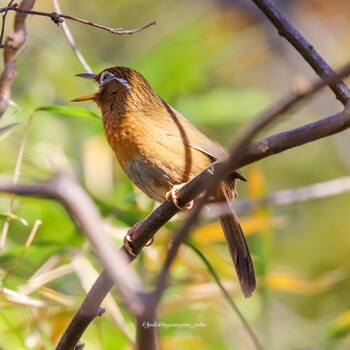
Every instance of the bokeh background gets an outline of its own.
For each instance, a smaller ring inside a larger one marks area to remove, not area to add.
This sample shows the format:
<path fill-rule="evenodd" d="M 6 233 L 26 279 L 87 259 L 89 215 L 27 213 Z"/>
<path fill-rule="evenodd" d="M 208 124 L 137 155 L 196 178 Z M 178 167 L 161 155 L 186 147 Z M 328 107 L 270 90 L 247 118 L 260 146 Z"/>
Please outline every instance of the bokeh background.
<path fill-rule="evenodd" d="M 273 27 L 250 1 L 237 0 L 149 1 L 62 1 L 63 13 L 113 27 L 138 28 L 156 19 L 157 25 L 134 35 L 118 36 L 77 23 L 68 22 L 79 48 L 94 71 L 98 72 L 106 67 L 121 65 L 133 67 L 145 75 L 158 94 L 186 116 L 208 135 L 228 147 L 259 112 L 285 95 L 294 87 L 314 77 L 313 71 L 286 41 L 280 38 Z M 258 291 L 247 301 L 241 295 L 218 223 L 203 218 L 190 239 L 207 258 L 256 334 L 267 349 L 348 349 L 350 345 L 350 264 L 349 260 L 350 194 L 278 206 L 274 205 L 240 213 L 258 274 Z M 28 22 L 28 42 L 18 58 L 18 76 L 13 86 L 13 104 L 0 121 L 0 128 L 19 122 L 17 126 L 0 135 L 0 181 L 12 181 L 25 128 L 31 112 L 35 111 L 24 147 L 19 182 L 31 183 L 47 179 L 58 169 L 66 170 L 90 193 L 104 217 L 104 229 L 119 246 L 128 227 L 141 220 L 154 208 L 154 203 L 136 190 L 119 168 L 105 140 L 100 120 L 77 110 L 71 99 L 96 90 L 94 85 L 73 77 L 83 71 L 61 29 L 44 17 L 31 17 Z M 10 219 L 5 245 L 0 252 L 0 317 L 1 349 L 52 349 L 101 268 L 87 242 L 61 206 L 51 201 L 28 198 L 14 198 L 12 214 L 8 215 L 11 196 L 0 195 L 0 228 Z M 159 320 L 168 324 L 203 324 L 192 328 L 159 327 L 161 349 L 255 349 L 252 341 L 235 312 L 230 308 L 200 256 L 184 245 L 173 269 L 172 284 L 166 292 L 159 311 Z M 349 171 L 349 131 L 272 157 L 242 169 L 249 182 L 239 185 L 240 199 L 248 200 L 263 197 L 279 190 L 296 188 L 347 176 Z M 350 60 L 349 0 L 282 0 L 277 3 L 292 22 L 335 69 Z M 130 349 L 135 330 L 133 320 L 118 302 L 118 295 L 106 300 L 107 313 L 89 327 L 82 340 L 89 349 Z M 325 90 L 296 108 L 260 137 L 296 127 L 339 111 L 341 107 L 329 90 Z M 166 225 L 156 237 L 155 243 L 144 251 L 134 265 L 150 289 L 162 264 L 171 236 L 181 222 L 181 218 Z M 51 12 L 53 7 L 50 1 L 38 0 L 34 9 Z M 32 243 L 24 248 L 36 220 L 42 221 Z M 97 107 L 91 102 L 79 106 L 99 115 Z M 13 17 L 12 12 L 7 16 L 6 33 L 12 31 Z M 66 110 L 51 107 L 44 111 L 36 111 L 45 106 L 63 106 Z"/>

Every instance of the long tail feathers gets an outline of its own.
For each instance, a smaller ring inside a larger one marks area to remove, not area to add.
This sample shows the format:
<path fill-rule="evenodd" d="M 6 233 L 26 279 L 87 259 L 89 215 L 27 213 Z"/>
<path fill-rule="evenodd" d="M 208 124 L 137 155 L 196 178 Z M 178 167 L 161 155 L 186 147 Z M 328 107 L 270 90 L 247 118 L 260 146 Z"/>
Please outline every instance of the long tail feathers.
<path fill-rule="evenodd" d="M 235 212 L 229 203 L 233 213 L 220 217 L 219 219 L 224 232 L 225 238 L 228 245 L 229 251 L 235 267 L 242 291 L 245 297 L 251 296 L 256 287 L 255 272 L 249 250 L 242 230 Z"/>

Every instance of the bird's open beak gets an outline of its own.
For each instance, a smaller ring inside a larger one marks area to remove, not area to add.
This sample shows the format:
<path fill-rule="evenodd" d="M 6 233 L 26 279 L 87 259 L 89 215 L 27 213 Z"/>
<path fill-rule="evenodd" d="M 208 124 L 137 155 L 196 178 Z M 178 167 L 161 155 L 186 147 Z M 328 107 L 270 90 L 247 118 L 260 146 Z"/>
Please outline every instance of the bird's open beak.
<path fill-rule="evenodd" d="M 71 102 L 80 102 L 84 101 L 93 100 L 96 98 L 97 93 L 93 93 L 95 94 L 91 94 L 76 98 L 71 100 Z M 95 82 L 96 84 L 96 75 L 91 73 L 79 73 L 81 74 L 76 74 L 75 76 L 91 80 Z"/>

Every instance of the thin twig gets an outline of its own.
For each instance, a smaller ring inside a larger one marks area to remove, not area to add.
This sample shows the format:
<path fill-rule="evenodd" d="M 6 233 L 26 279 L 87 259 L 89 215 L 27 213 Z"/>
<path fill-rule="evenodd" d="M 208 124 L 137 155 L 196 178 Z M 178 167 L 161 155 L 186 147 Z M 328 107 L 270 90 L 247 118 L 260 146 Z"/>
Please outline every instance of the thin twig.
<path fill-rule="evenodd" d="M 42 222 L 40 220 L 36 220 L 29 235 L 25 244 L 21 252 L 16 258 L 15 262 L 12 267 L 8 270 L 2 280 L 2 285 L 5 285 L 5 282 L 7 279 L 12 273 L 16 268 L 23 257 L 25 253 L 31 244 L 36 234 L 38 229 Z"/>
<path fill-rule="evenodd" d="M 20 144 L 16 162 L 15 169 L 13 177 L 13 182 L 15 185 L 18 181 L 20 174 L 21 165 L 22 165 L 24 151 L 29 131 L 30 127 L 34 114 L 35 113 L 31 112 L 25 127 L 21 142 Z M 8 208 L 8 213 L 9 215 L 5 221 L 3 226 L 1 235 L 0 240 L 0 250 L 4 249 L 7 235 L 11 219 L 11 215 L 13 210 L 14 200 L 14 195 L 11 196 Z"/>
<path fill-rule="evenodd" d="M 8 9 L 2 16 L 2 22 L 0 38 L 0 48 L 4 48 L 3 40 L 4 36 L 5 29 L 6 19 L 8 13 Z M 13 3 L 16 0 L 12 0 L 8 3 L 7 7 L 10 7 Z"/>
<path fill-rule="evenodd" d="M 347 176 L 306 186 L 276 191 L 265 197 L 257 199 L 239 199 L 234 201 L 234 206 L 237 213 L 240 214 L 246 213 L 261 207 L 272 206 L 283 206 L 301 202 L 332 197 L 348 193 L 350 192 L 350 177 Z M 202 209 L 201 218 L 209 219 L 213 219 L 219 216 L 230 213 L 230 209 L 226 203 L 212 203 L 207 205 L 210 211 Z"/>
<path fill-rule="evenodd" d="M 321 79 L 326 79 L 332 77 L 335 73 L 334 71 L 315 49 L 312 44 L 308 42 L 298 30 L 290 23 L 286 17 L 271 0 L 252 0 L 260 9 L 277 29 L 279 34 L 283 37 L 298 51 L 314 70 Z M 343 106 L 347 102 L 350 96 L 350 90 L 346 84 L 340 79 L 329 85 L 329 86 L 335 94 L 337 99 L 342 102 Z"/>
<path fill-rule="evenodd" d="M 0 8 L 0 13 L 7 11 L 13 11 L 18 12 L 24 14 L 28 14 L 50 18 L 54 23 L 58 25 L 62 23 L 64 18 L 73 21 L 107 31 L 113 34 L 122 35 L 128 34 L 130 35 L 144 30 L 156 24 L 157 22 L 153 21 L 139 28 L 131 29 L 115 28 L 98 24 L 87 20 L 72 16 L 54 12 L 48 13 L 49 12 L 38 11 L 26 9 L 13 5 L 4 8 Z"/>
<path fill-rule="evenodd" d="M 84 68 L 86 72 L 91 73 L 93 72 L 91 68 L 78 48 L 76 44 L 73 36 L 66 22 L 62 22 L 64 23 L 61 23 L 64 33 L 69 43 L 78 59 Z M 56 12 L 60 13 L 61 11 L 59 0 L 53 0 L 53 4 L 56 11 Z"/>

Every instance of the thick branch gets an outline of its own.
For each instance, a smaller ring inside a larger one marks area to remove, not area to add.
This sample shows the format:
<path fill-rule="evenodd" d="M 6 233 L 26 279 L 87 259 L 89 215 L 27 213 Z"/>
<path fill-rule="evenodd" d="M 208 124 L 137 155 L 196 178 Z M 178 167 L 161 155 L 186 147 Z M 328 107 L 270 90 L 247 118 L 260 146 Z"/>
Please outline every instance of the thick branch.
<path fill-rule="evenodd" d="M 289 131 L 274 135 L 251 145 L 241 151 L 239 156 L 231 163 L 231 171 L 267 157 L 284 151 L 334 134 L 342 131 L 350 127 L 350 113 L 348 105 L 344 111 L 328 117 L 316 122 Z M 68 345 L 59 347 L 56 349 L 72 349 L 76 343 L 71 346 L 71 340 L 74 335 L 74 340 L 78 339 L 82 335 L 89 323 L 88 321 L 83 324 L 76 322 L 84 315 L 89 304 L 99 305 L 112 286 L 113 282 L 104 271 L 96 282 L 95 282 L 83 304 L 63 336 L 69 341 Z M 161 227 L 174 215 L 179 211 L 172 201 L 166 201 L 148 216 L 136 230 L 133 235 L 133 244 L 134 252 L 138 253 Z M 202 172 L 178 191 L 179 204 L 181 205 L 190 201 L 206 189 L 206 185 L 216 173 L 222 162 L 218 161 Z M 18 195 L 51 198 L 58 200 L 58 197 L 52 191 L 52 187 L 46 185 L 17 185 L 0 183 L 0 192 L 14 193 Z M 72 209 L 67 205 L 67 209 L 70 213 Z M 100 284 L 102 277 L 103 275 L 103 285 Z"/>
<path fill-rule="evenodd" d="M 214 184 L 213 179 L 221 177 L 238 168 L 271 155 L 339 132 L 349 127 L 350 123 L 348 108 L 343 112 L 293 130 L 273 136 L 242 149 L 242 145 L 250 141 L 255 134 L 265 127 L 280 114 L 289 109 L 302 99 L 321 88 L 322 84 L 316 82 L 311 89 L 300 94 L 296 94 L 283 99 L 260 115 L 257 119 L 247 130 L 244 135 L 226 160 L 217 162 L 213 164 L 179 190 L 179 204 L 183 206 L 208 188 L 208 183 Z M 57 349 L 72 349 L 89 324 L 97 314 L 98 307 L 113 285 L 113 281 L 104 271 L 96 281 L 61 339 Z M 158 230 L 174 215 L 179 211 L 170 199 L 165 202 L 147 217 L 133 233 L 133 252 L 137 255 Z M 23 185 L 13 186 L 0 184 L 0 191 L 14 193 L 20 195 L 28 195 L 52 198 L 60 201 L 66 205 L 69 213 L 72 213 L 73 209 L 61 193 L 57 194 L 57 188 L 45 184 L 37 186 L 27 186 Z M 348 74 L 349 67 L 347 65 L 339 74 L 344 75 Z M 182 233 L 186 233 L 191 221 L 187 220 L 187 226 L 182 228 Z M 135 255 L 129 255 L 130 262 L 135 259 Z M 160 294 L 153 300 L 156 304 L 159 300 Z M 331 83 L 335 76 L 325 81 Z M 120 249 L 127 252 L 124 246 Z M 164 287 L 160 286 L 160 291 Z M 76 199 L 73 203 L 77 204 Z"/>
<path fill-rule="evenodd" d="M 107 236 L 102 236 L 101 227 L 101 218 L 93 202 L 83 189 L 72 179 L 62 174 L 59 174 L 53 178 L 39 185 L 0 185 L 0 191 L 12 193 L 24 196 L 31 196 L 54 199 L 63 205 L 78 227 L 88 238 L 94 247 L 99 260 L 106 269 L 112 280 L 117 284 L 117 288 L 129 310 L 136 316 L 142 312 L 143 306 L 137 294 L 140 289 L 139 283 L 137 277 L 128 267 L 129 262 L 126 256 L 123 252 L 117 253 L 113 247 L 113 244 Z"/>
<path fill-rule="evenodd" d="M 288 20 L 280 10 L 276 7 L 272 1 L 268 0 L 252 0 L 260 9 L 277 29 L 279 34 L 283 37 L 298 51 L 314 70 L 321 79 L 326 79 L 332 77 L 335 73 L 334 71 L 307 40 L 302 35 Z M 338 100 L 345 104 L 350 96 L 350 91 L 346 84 L 340 79 L 339 80 L 329 85 L 332 90 L 335 94 Z"/>
<path fill-rule="evenodd" d="M 137 337 L 135 346 L 135 350 L 141 350 L 145 349 L 152 350 L 159 350 L 158 344 L 157 337 L 157 327 L 151 326 L 156 322 L 157 318 L 156 317 L 156 313 L 154 309 L 150 310 L 147 306 L 147 311 L 140 317 L 136 318 L 136 331 Z"/>
<path fill-rule="evenodd" d="M 56 350 L 73 350 L 78 343 L 82 335 L 93 320 L 98 316 L 98 312 L 101 304 L 113 286 L 113 281 L 105 269 L 98 277 L 90 290 L 86 296 L 78 311 L 74 316 L 57 345 Z"/>

